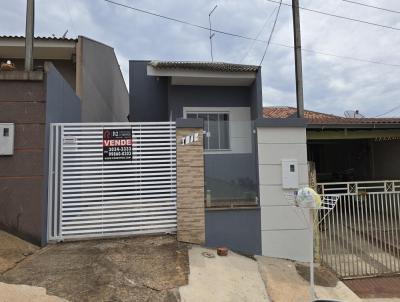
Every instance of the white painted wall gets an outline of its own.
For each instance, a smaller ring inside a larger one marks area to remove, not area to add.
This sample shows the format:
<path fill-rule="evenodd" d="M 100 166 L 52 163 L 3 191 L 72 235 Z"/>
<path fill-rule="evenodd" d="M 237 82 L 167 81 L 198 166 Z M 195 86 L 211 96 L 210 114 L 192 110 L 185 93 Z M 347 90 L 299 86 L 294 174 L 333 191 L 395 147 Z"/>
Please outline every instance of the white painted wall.
<path fill-rule="evenodd" d="M 307 229 L 308 211 L 295 208 L 290 206 L 285 196 L 285 192 L 291 192 L 282 188 L 282 159 L 296 159 L 298 164 L 299 180 L 299 187 L 308 186 L 307 150 L 306 141 L 306 129 L 297 127 L 265 127 L 257 129 L 258 145 L 259 173 L 261 217 L 262 251 L 262 255 L 301 261 L 309 261 L 310 255 L 309 232 Z"/>
<path fill-rule="evenodd" d="M 207 113 L 220 112 L 229 114 L 229 124 L 230 146 L 230 150 L 226 151 L 205 151 L 205 153 L 210 154 L 221 154 L 244 153 L 252 153 L 252 146 L 251 139 L 252 133 L 251 120 L 250 107 L 183 107 L 183 114 L 185 118 L 188 113 L 196 112 Z"/>

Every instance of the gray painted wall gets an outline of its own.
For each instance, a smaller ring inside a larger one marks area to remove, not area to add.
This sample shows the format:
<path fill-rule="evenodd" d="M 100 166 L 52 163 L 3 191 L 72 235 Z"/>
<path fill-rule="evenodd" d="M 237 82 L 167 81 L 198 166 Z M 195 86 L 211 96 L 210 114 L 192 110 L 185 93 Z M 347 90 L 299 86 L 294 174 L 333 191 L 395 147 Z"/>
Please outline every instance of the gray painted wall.
<path fill-rule="evenodd" d="M 251 119 L 254 120 L 261 118 L 263 118 L 263 110 L 262 89 L 261 68 L 262 67 L 260 67 L 257 73 L 256 79 L 250 87 L 250 97 L 251 115 Z"/>
<path fill-rule="evenodd" d="M 47 196 L 48 183 L 47 181 L 48 177 L 49 155 L 49 141 L 50 123 L 73 122 L 81 122 L 81 102 L 72 88 L 57 69 L 50 63 L 47 68 L 46 77 L 46 115 L 45 138 L 43 158 L 44 158 L 43 165 L 43 175 L 44 179 L 43 186 L 43 216 L 45 223 L 43 224 L 42 237 L 42 245 L 47 244 L 47 207 L 48 203 Z"/>
<path fill-rule="evenodd" d="M 166 121 L 170 119 L 171 111 L 173 120 L 183 117 L 183 107 L 247 107 L 252 106 L 252 120 L 262 116 L 262 92 L 261 73 L 259 69 L 256 80 L 250 87 L 237 86 L 207 86 L 171 85 L 168 77 L 161 77 L 147 76 L 147 65 L 149 61 L 130 61 L 129 73 L 130 75 L 129 84 L 130 98 L 129 96 L 130 108 L 130 121 Z"/>
<path fill-rule="evenodd" d="M 147 65 L 149 61 L 129 61 L 129 81 L 130 93 L 129 97 L 130 107 L 130 121 L 144 122 L 151 121 L 169 121 L 168 108 L 168 79 L 165 77 L 155 77 L 147 76 Z"/>
<path fill-rule="evenodd" d="M 250 107 L 250 91 L 249 87 L 236 87 L 228 86 L 230 87 L 218 86 L 182 86 L 168 85 L 168 111 L 170 115 L 171 111 L 173 120 L 183 117 L 183 107 Z"/>
<path fill-rule="evenodd" d="M 129 94 L 116 57 L 113 48 L 85 37 L 80 37 L 82 51 L 82 60 L 81 64 L 82 72 L 82 84 L 80 94 L 82 101 L 82 122 L 128 122 L 127 117 L 129 113 Z"/>
<path fill-rule="evenodd" d="M 235 251 L 250 255 L 261 255 L 261 227 L 260 208 L 254 208 L 252 209 L 234 209 L 230 210 L 226 209 L 222 210 L 206 210 L 205 218 L 206 230 L 206 246 L 211 247 L 218 247 L 225 246 Z"/>

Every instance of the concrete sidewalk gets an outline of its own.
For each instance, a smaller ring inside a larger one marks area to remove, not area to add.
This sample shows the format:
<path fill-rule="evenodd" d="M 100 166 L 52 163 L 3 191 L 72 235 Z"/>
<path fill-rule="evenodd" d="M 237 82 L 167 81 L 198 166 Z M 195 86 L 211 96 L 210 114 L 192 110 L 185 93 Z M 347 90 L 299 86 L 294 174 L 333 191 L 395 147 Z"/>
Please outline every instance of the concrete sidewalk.
<path fill-rule="evenodd" d="M 231 302 L 237 301 L 246 302 L 265 302 L 269 300 L 265 287 L 258 269 L 257 262 L 252 259 L 239 255 L 230 251 L 228 256 L 223 257 L 217 256 L 216 251 L 197 246 L 193 246 L 189 251 L 190 272 L 189 277 L 189 284 L 179 289 L 182 302 L 202 302 L 206 301 Z M 202 255 L 203 252 L 208 252 L 214 254 L 215 258 L 207 258 Z"/>
<path fill-rule="evenodd" d="M 16 285 L 1 283 L 0 281 L 0 302 L 69 302 L 61 298 L 55 296 L 51 296 L 46 294 L 46 290 L 45 288 L 23 285 Z"/>
<path fill-rule="evenodd" d="M 266 285 L 268 294 L 273 302 L 302 302 L 311 301 L 309 282 L 304 279 L 299 273 L 294 262 L 287 260 L 260 256 L 256 256 L 262 277 Z M 322 284 L 316 286 L 316 294 L 318 299 L 330 299 L 348 302 L 361 302 L 363 301 L 342 282 L 334 278 L 325 275 L 329 274 L 321 274 L 316 273 L 316 283 Z M 303 271 L 307 273 L 308 267 Z"/>

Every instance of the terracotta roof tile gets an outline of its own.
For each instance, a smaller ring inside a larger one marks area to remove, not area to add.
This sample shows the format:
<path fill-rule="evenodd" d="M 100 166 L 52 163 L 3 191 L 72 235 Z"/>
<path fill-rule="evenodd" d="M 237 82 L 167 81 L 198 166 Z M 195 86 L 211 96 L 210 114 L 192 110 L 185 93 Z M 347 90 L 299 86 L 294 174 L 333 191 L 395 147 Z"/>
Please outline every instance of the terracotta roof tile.
<path fill-rule="evenodd" d="M 58 37 L 51 37 L 39 36 L 35 36 L 35 40 L 54 40 L 73 41 L 77 41 L 77 38 Z M 0 39 L 25 39 L 25 36 L 9 35 L 2 35 L 1 34 Z"/>
<path fill-rule="evenodd" d="M 308 121 L 309 124 L 319 125 L 332 124 L 344 124 L 342 125 L 351 124 L 400 124 L 400 118 L 347 118 L 335 115 L 318 112 L 307 110 L 304 111 L 304 116 Z M 288 118 L 295 117 L 296 113 L 296 108 L 292 107 L 280 106 L 274 107 L 263 107 L 263 114 L 264 118 Z"/>

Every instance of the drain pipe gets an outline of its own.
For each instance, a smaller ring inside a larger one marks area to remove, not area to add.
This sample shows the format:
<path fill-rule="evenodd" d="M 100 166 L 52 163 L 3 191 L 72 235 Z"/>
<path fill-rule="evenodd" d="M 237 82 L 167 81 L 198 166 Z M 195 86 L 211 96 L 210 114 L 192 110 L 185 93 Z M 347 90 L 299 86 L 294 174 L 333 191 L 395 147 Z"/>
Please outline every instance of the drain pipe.
<path fill-rule="evenodd" d="M 35 0 L 27 0 L 26 24 L 25 41 L 25 72 L 29 72 L 33 70 L 33 63 L 34 31 L 34 12 Z"/>

